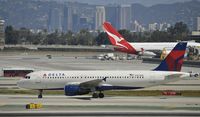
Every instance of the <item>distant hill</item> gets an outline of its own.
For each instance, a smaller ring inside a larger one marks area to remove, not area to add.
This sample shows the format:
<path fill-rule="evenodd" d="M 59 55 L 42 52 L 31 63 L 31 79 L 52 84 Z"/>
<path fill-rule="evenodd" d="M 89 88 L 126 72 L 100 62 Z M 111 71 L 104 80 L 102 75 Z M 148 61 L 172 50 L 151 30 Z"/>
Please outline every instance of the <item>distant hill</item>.
<path fill-rule="evenodd" d="M 28 28 L 39 29 L 43 29 L 47 28 L 48 22 L 49 13 L 52 8 L 58 7 L 59 8 L 64 6 L 62 5 L 64 4 L 53 1 L 45 0 L 47 1 L 39 0 L 0 0 L 0 17 L 6 21 L 6 25 L 12 25 L 18 28 L 24 27 Z M 182 21 L 187 24 L 190 28 L 191 29 L 196 29 L 196 17 L 200 15 L 200 1 L 192 0 L 194 1 L 178 3 L 170 4 L 161 4 L 148 7 L 138 4 L 133 4 L 133 19 L 138 21 L 143 24 L 147 25 L 148 23 L 161 22 L 165 22 L 169 23 L 174 24 L 175 22 Z M 79 6 L 82 4 L 75 3 L 73 4 L 78 4 Z M 87 7 L 87 5 L 86 5 L 82 7 Z"/>
<path fill-rule="evenodd" d="M 46 28 L 47 26 L 48 14 L 51 8 L 58 7 L 58 6 L 59 5 L 54 2 L 46 2 L 30 0 L 0 0 L 0 17 L 6 21 L 6 25 L 12 25 L 18 28 L 24 27 L 29 28 Z"/>
<path fill-rule="evenodd" d="M 193 0 L 193 1 L 181 3 L 168 4 L 164 4 L 156 5 L 150 7 L 146 7 L 142 5 L 138 4 L 133 4 L 133 13 L 134 19 L 145 24 L 153 23 L 157 21 L 158 22 L 167 22 L 171 24 L 174 24 L 175 22 L 182 21 L 187 24 L 190 28 L 191 29 L 196 29 L 196 21 L 198 16 L 200 16 L 200 1 L 197 1 Z"/>

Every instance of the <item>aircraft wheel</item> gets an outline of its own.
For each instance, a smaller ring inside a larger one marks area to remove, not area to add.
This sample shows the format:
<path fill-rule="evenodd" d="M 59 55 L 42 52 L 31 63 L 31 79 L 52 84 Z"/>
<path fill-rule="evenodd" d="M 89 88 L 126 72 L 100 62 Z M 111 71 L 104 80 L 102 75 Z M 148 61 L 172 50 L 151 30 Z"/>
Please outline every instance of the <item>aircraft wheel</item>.
<path fill-rule="evenodd" d="M 98 94 L 97 93 L 93 93 L 92 96 L 92 98 L 98 98 Z"/>
<path fill-rule="evenodd" d="M 42 95 L 38 95 L 38 98 L 42 98 Z"/>
<path fill-rule="evenodd" d="M 99 93 L 99 98 L 104 98 L 104 94 L 103 93 Z"/>
<path fill-rule="evenodd" d="M 42 97 L 43 90 L 39 90 L 39 93 L 38 98 L 42 98 L 43 96 Z"/>

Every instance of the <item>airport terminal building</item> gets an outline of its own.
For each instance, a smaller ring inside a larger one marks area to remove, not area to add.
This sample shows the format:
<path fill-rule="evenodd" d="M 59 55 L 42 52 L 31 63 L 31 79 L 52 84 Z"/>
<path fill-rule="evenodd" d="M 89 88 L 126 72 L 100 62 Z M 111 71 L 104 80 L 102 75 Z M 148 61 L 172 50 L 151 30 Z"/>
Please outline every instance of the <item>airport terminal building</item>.
<path fill-rule="evenodd" d="M 24 77 L 29 73 L 33 72 L 34 70 L 35 69 L 27 68 L 3 68 L 2 71 L 3 74 L 1 75 L 4 77 Z"/>

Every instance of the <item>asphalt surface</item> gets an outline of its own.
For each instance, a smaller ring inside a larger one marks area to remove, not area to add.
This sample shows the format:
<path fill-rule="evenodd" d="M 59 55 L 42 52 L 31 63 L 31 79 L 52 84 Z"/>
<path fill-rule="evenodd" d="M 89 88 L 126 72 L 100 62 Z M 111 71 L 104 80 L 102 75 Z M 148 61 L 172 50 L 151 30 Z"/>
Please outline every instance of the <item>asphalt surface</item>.
<path fill-rule="evenodd" d="M 79 117 L 83 116 L 86 117 L 90 116 L 92 117 L 96 117 L 100 116 L 107 117 L 115 116 L 120 117 L 129 116 L 134 117 L 132 116 L 136 117 L 140 116 L 141 117 L 153 117 L 158 116 L 169 117 L 196 117 L 200 116 L 200 113 L 198 112 L 175 112 L 165 111 L 157 112 L 159 111 L 150 112 L 146 112 L 142 111 L 138 112 L 121 112 L 117 111 L 119 112 L 39 112 L 30 112 L 26 113 L 22 112 L 6 113 L 0 113 L 0 116 L 7 116 L 5 117 L 12 116 L 16 117 L 29 116 L 27 117 L 38 116 L 36 117 L 40 116 L 45 117 L 54 116 L 58 117 L 62 116 L 75 117 L 73 116 Z"/>
<path fill-rule="evenodd" d="M 179 113 L 182 112 L 192 112 L 196 113 L 199 112 L 200 108 L 200 101 L 198 97 L 167 97 L 163 96 L 159 97 L 123 97 L 119 96 L 111 97 L 106 97 L 102 99 L 94 99 L 89 96 L 77 96 L 73 97 L 63 96 L 45 96 L 41 99 L 38 99 L 37 96 L 33 95 L 0 95 L 0 113 L 19 112 L 17 113 L 38 112 L 52 112 L 50 113 L 57 112 L 62 112 L 69 113 L 73 112 L 75 113 L 79 112 L 86 113 L 90 112 L 92 113 L 99 112 L 97 113 L 108 112 L 136 112 L 140 111 L 153 112 L 157 111 L 160 112 L 167 111 L 165 112 L 171 111 Z M 26 110 L 25 105 L 31 103 L 39 103 L 43 105 L 42 108 L 38 109 L 27 109 Z"/>
<path fill-rule="evenodd" d="M 90 96 L 77 96 L 73 97 L 59 96 L 46 96 L 42 99 L 37 99 L 37 95 L 0 95 L 0 116 L 67 116 L 199 116 L 200 105 L 200 101 L 198 97 L 106 97 L 103 99 L 91 99 Z M 11 67 L 17 68 L 22 67 L 35 69 L 36 71 L 41 70 L 150 70 L 155 68 L 158 64 L 152 64 L 144 63 L 140 60 L 119 60 L 115 61 L 107 60 L 103 61 L 95 59 L 92 59 L 92 57 L 101 53 L 81 53 L 77 52 L 73 53 L 69 52 L 2 52 L 0 55 L 0 68 L 6 68 Z M 200 82 L 199 78 L 186 78 L 186 79 L 166 85 L 149 88 L 144 90 L 154 89 L 157 90 L 167 89 L 190 90 L 200 90 Z M 15 79 L 11 78 L 0 78 L 0 87 L 14 87 L 19 78 Z M 40 109 L 35 109 L 29 110 L 25 109 L 25 105 L 29 103 L 40 103 L 44 106 Z M 191 71 L 196 72 L 200 72 L 200 68 L 187 67 L 183 67 L 182 71 L 187 72 Z M 52 55 L 52 59 L 47 58 L 47 55 Z"/>
<path fill-rule="evenodd" d="M 155 68 L 158 64 L 152 64 L 144 63 L 143 64 L 141 60 L 116 60 L 118 61 L 107 60 L 103 61 L 95 59 L 92 59 L 92 56 L 96 56 L 102 53 L 86 52 L 47 52 L 43 51 L 45 52 L 6 52 L 0 53 L 0 62 L 1 68 L 13 67 L 17 67 L 33 68 L 36 70 L 150 70 Z M 200 72 L 200 68 L 184 67 L 183 67 L 182 71 L 189 72 L 187 71 Z M 46 55 L 52 55 L 52 59 L 48 59 Z"/>

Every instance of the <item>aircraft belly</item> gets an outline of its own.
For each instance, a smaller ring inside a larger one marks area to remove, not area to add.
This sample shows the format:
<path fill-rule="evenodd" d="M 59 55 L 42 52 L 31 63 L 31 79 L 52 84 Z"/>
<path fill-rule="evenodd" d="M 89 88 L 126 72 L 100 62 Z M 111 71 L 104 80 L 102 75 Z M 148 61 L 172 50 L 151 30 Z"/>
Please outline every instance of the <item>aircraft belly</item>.
<path fill-rule="evenodd" d="M 150 82 L 146 80 L 133 80 L 125 79 L 127 80 L 119 81 L 121 80 L 117 81 L 112 81 L 106 83 L 113 85 L 111 86 L 120 86 L 135 87 L 145 87 L 150 85 L 152 83 L 148 83 Z"/>
<path fill-rule="evenodd" d="M 49 81 L 44 83 L 44 85 L 43 89 L 60 89 L 64 88 L 65 84 L 65 82 L 57 80 L 53 80 L 55 81 Z"/>

